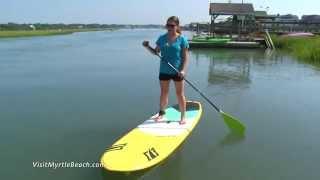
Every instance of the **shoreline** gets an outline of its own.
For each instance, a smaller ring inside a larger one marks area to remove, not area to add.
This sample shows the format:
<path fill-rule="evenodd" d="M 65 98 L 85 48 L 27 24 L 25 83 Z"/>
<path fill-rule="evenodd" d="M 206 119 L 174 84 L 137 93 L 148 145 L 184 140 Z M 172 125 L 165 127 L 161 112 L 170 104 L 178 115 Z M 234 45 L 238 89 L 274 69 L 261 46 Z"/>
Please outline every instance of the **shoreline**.
<path fill-rule="evenodd" d="M 95 29 L 59 29 L 41 30 L 20 30 L 0 31 L 0 39 L 6 38 L 10 38 L 29 37 L 46 36 L 65 35 L 70 34 L 78 32 L 82 32 L 99 31 L 112 31 L 117 30 L 111 28 L 103 29 L 99 28 L 97 29 L 93 28 Z"/>

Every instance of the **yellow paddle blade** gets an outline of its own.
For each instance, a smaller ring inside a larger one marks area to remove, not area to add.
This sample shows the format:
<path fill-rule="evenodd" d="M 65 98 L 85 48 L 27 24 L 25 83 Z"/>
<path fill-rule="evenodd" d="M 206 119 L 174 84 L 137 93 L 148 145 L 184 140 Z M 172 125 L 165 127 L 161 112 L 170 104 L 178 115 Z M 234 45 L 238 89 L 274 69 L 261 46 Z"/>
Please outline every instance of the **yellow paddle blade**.
<path fill-rule="evenodd" d="M 232 116 L 226 113 L 221 111 L 220 114 L 221 114 L 223 119 L 224 119 L 224 121 L 227 125 L 228 127 L 233 133 L 244 134 L 246 127 L 240 122 L 241 121 Z"/>

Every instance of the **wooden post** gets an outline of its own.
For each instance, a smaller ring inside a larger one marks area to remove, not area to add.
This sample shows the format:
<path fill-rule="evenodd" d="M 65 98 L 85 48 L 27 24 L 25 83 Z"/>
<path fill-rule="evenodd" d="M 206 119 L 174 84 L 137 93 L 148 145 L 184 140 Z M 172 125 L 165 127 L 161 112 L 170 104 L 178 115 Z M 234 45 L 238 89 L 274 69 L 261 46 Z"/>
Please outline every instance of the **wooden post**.
<path fill-rule="evenodd" d="M 210 33 L 210 37 L 211 35 L 214 36 L 215 32 L 215 19 L 219 16 L 217 15 L 212 15 L 211 18 Z"/>
<path fill-rule="evenodd" d="M 197 30 L 197 34 L 201 33 L 200 32 L 200 26 L 198 22 L 196 26 Z"/>

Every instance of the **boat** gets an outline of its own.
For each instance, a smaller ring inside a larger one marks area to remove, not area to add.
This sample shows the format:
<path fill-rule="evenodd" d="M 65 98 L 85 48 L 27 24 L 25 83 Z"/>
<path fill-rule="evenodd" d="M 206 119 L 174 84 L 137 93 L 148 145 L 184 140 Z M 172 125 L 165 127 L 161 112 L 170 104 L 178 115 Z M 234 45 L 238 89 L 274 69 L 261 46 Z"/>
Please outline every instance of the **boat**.
<path fill-rule="evenodd" d="M 228 42 L 232 40 L 229 38 L 223 38 L 211 37 L 199 36 L 197 37 L 198 36 L 192 38 L 192 42 L 208 43 L 223 44 L 227 43 Z"/>

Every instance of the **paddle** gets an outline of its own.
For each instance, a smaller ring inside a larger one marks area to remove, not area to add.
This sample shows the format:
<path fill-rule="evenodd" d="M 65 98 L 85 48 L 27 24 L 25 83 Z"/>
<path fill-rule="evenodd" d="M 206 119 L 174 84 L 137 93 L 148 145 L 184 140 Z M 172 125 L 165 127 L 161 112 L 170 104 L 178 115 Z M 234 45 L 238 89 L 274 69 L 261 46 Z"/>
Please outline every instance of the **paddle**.
<path fill-rule="evenodd" d="M 196 91 L 214 108 L 217 112 L 219 112 L 223 119 L 225 123 L 232 132 L 242 134 L 244 133 L 246 128 L 244 124 L 243 124 L 236 118 L 224 112 L 220 109 L 202 92 L 197 88 L 194 84 L 184 77 L 182 78 Z M 157 56 L 163 61 L 162 57 L 156 52 L 156 50 L 149 46 L 149 44 L 146 40 L 143 44 L 144 48 L 145 47 L 155 55 Z M 172 64 L 167 61 L 165 61 L 175 72 L 179 73 L 179 72 Z"/>

